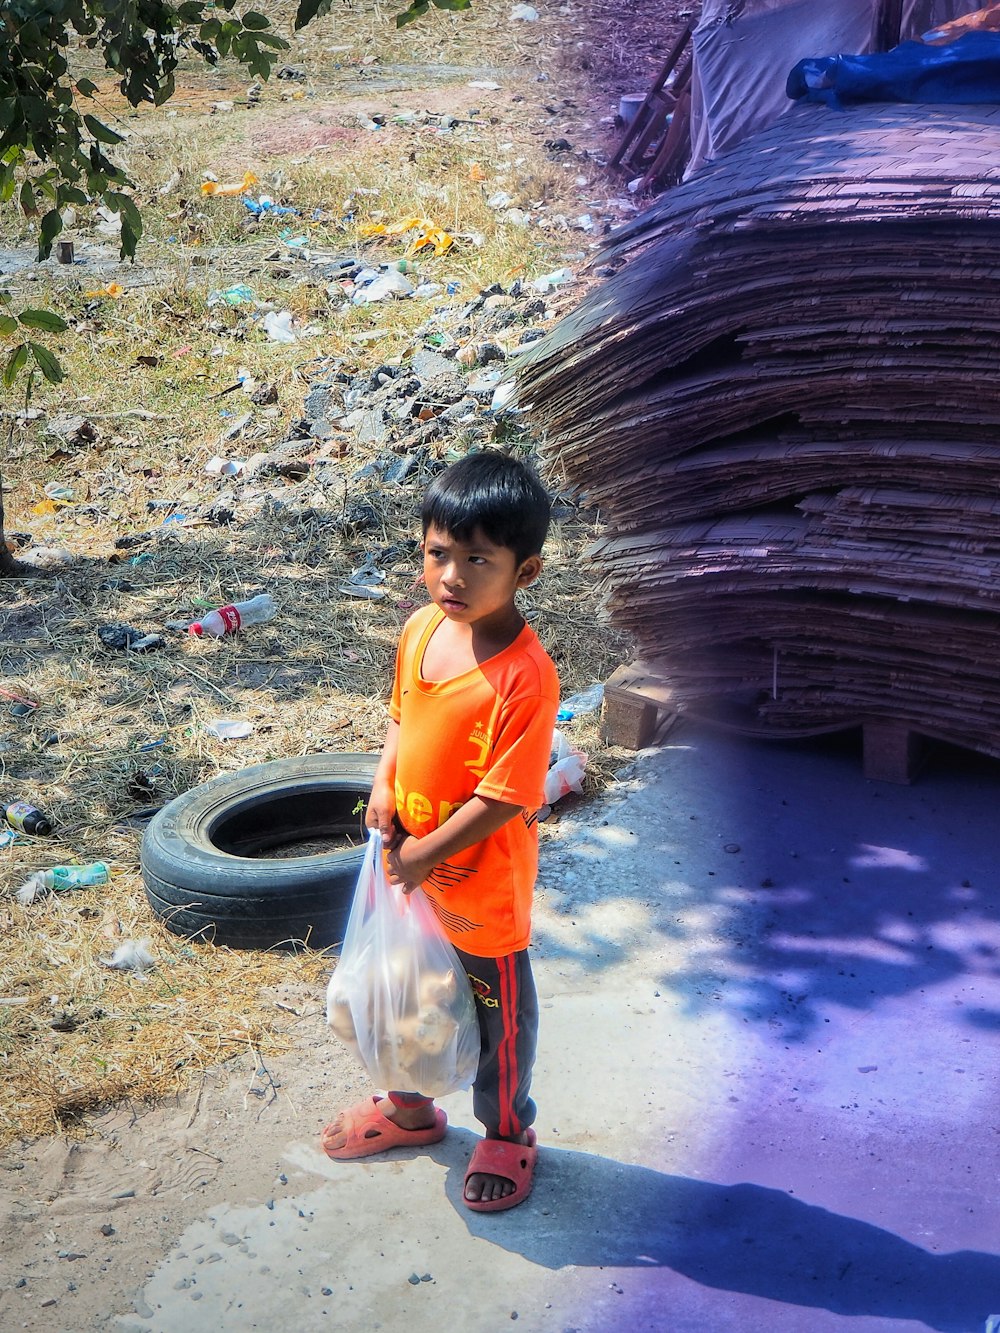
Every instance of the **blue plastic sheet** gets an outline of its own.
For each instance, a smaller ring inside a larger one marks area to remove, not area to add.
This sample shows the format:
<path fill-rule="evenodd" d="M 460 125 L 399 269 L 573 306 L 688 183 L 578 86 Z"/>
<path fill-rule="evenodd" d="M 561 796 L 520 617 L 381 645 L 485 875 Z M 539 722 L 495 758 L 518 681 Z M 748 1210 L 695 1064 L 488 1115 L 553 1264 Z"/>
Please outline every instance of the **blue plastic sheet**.
<path fill-rule="evenodd" d="M 800 60 L 789 73 L 786 85 L 787 95 L 794 100 L 818 101 L 837 107 L 845 102 L 880 101 L 935 103 L 1000 103 L 1000 33 L 972 32 L 945 46 L 930 46 L 914 41 L 903 43 L 889 52 L 864 55 L 840 55 Z"/>

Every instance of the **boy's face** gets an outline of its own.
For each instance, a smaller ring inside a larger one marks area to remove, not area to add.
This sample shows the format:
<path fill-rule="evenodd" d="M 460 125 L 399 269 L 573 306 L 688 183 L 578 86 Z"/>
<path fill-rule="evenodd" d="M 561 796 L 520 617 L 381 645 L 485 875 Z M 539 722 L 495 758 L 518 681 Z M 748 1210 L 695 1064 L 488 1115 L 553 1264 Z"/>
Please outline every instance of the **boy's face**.
<path fill-rule="evenodd" d="M 450 620 L 470 625 L 493 621 L 499 625 L 512 614 L 515 590 L 533 582 L 542 568 L 541 558 L 535 555 L 518 564 L 513 549 L 492 543 L 478 528 L 467 541 L 461 541 L 433 526 L 428 527 L 422 546 L 424 580 L 432 600 Z"/>

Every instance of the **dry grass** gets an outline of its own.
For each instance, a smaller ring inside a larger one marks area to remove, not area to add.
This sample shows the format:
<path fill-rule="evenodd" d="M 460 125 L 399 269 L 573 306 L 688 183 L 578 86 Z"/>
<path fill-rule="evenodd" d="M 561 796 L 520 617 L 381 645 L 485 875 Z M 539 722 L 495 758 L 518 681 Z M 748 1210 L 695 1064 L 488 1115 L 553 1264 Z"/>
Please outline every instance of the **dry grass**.
<path fill-rule="evenodd" d="M 386 722 L 385 699 L 397 633 L 418 595 L 414 519 L 420 487 L 378 487 L 353 475 L 372 453 L 354 444 L 328 484 L 277 482 L 254 495 L 202 470 L 214 452 L 245 457 L 285 439 L 317 366 L 340 362 L 351 373 L 406 354 L 434 303 L 408 302 L 348 310 L 281 241 L 283 226 L 306 230 L 313 252 L 398 257 L 403 242 L 362 240 L 364 223 L 424 213 L 459 237 L 450 254 L 420 262 L 426 277 L 459 284 L 457 306 L 487 284 L 580 261 L 588 240 L 559 221 L 620 191 L 587 157 L 566 163 L 543 146 L 555 132 L 596 143 L 595 113 L 559 102 L 559 115 L 539 110 L 540 98 L 579 99 L 587 88 L 580 10 L 511 32 L 508 0 L 476 0 L 474 19 L 443 15 L 398 35 L 384 20 L 394 6 L 346 4 L 297 39 L 286 60 L 306 66 L 306 81 L 270 83 L 259 109 L 207 115 L 209 101 L 244 96 L 233 70 L 181 69 L 181 90 L 169 108 L 134 115 L 104 98 L 130 132 L 128 164 L 139 184 L 149 236 L 138 266 L 119 266 L 80 218 L 78 253 L 95 256 L 84 269 L 28 269 L 11 282 L 17 296 L 59 309 L 73 324 L 57 350 L 70 375 L 59 389 L 35 387 L 28 415 L 7 403 L 7 532 L 29 530 L 35 543 L 70 548 L 79 561 L 56 575 L 7 583 L 0 618 L 0 688 L 40 705 L 19 718 L 0 696 L 0 792 L 44 807 L 56 820 L 55 835 L 0 849 L 0 1140 L 85 1128 L 87 1111 L 117 1099 L 149 1100 L 182 1088 L 199 1069 L 231 1058 L 259 1062 L 293 1042 L 297 998 L 319 995 L 331 965 L 321 954 L 242 954 L 169 935 L 148 910 L 137 868 L 141 829 L 128 818 L 217 774 L 263 760 L 320 751 L 377 751 Z M 598 615 L 594 575 L 580 560 L 597 520 L 563 500 L 547 548 L 546 572 L 523 606 L 559 666 L 567 695 L 607 676 L 628 647 Z M 265 588 L 277 597 L 279 619 L 227 642 L 202 642 L 174 633 L 164 652 L 125 656 L 102 648 L 94 628 L 116 620 L 149 630 Z M 209 292 L 235 282 L 322 329 L 314 340 L 281 347 L 264 339 L 249 307 L 208 306 Z M 35 868 L 100 859 L 113 865 L 112 884 L 20 905 L 11 894 Z M 226 181 L 252 166 L 262 190 L 301 209 L 303 217 L 251 225 L 239 200 L 202 198 L 198 185 L 206 171 Z M 587 790 L 599 791 L 626 756 L 602 746 L 593 714 L 564 728 L 591 756 Z M 278 404 L 258 409 L 240 438 L 220 444 L 220 435 L 249 405 L 241 392 L 218 396 L 242 370 L 277 387 Z M 359 602 L 337 592 L 344 576 L 374 552 L 388 576 L 384 601 Z M 145 980 L 101 964 L 122 938 L 149 938 L 157 963 Z M 529 232 L 504 222 L 486 199 L 501 188 L 552 224 Z M 100 432 L 93 444 L 71 445 L 48 430 L 57 412 L 83 414 Z M 380 528 L 358 535 L 337 523 L 346 501 L 361 498 L 376 506 Z M 229 744 L 208 737 L 203 723 L 221 715 L 251 720 L 253 735 Z M 404 109 L 452 112 L 465 121 L 443 135 L 435 124 L 392 123 Z M 72 486 L 75 502 L 49 513 L 34 512 L 52 479 Z M 238 498 L 234 522 L 219 527 L 200 516 L 209 500 Z M 148 531 L 150 558 L 133 566 L 115 539 Z M 0 226 L 3 245 L 31 244 L 10 209 Z M 173 500 L 189 522 L 164 525 L 148 501 Z M 440 458 L 459 457 L 470 441 L 455 433 L 433 444 Z M 535 442 L 518 430 L 501 443 L 531 453 Z M 115 279 L 127 289 L 120 298 L 87 295 Z M 470 78 L 502 82 L 500 94 L 468 89 Z M 378 132 L 358 125 L 379 110 L 387 122 Z M 384 330 L 374 347 L 356 339 L 374 327 Z M 162 196 L 158 190 L 179 167 L 181 183 Z M 581 11 L 611 23 L 596 0 Z"/>

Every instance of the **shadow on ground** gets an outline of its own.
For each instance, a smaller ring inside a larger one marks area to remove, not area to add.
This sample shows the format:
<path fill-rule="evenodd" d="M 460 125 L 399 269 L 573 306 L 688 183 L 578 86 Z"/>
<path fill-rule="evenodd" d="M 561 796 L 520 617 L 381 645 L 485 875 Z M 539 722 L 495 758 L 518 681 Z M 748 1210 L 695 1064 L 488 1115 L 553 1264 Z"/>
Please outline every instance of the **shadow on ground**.
<path fill-rule="evenodd" d="M 806 742 L 751 742 L 687 726 L 677 733 L 676 759 L 659 760 L 660 787 L 642 796 L 651 809 L 639 833 L 653 831 L 636 884 L 622 879 L 626 892 L 602 896 L 603 915 L 588 915 L 584 894 L 563 896 L 561 909 L 573 917 L 578 932 L 556 939 L 537 931 L 548 953 L 572 960 L 592 972 L 622 962 L 624 946 L 604 929 L 610 899 L 643 906 L 650 927 L 682 962 L 657 978 L 665 990 L 681 998 L 688 1014 L 701 1014 L 721 1005 L 739 1018 L 774 1028 L 784 1042 L 808 1040 L 834 1006 L 857 1011 L 966 977 L 990 1000 L 956 1011 L 956 1024 L 992 1032 L 1000 1026 L 1000 906 L 990 828 L 1000 780 L 1000 761 L 937 746 L 928 773 L 911 788 L 863 779 L 858 737 L 838 737 Z M 613 879 L 622 839 L 583 821 L 570 839 L 580 884 Z M 619 809 L 622 820 L 629 819 L 632 797 Z"/>
<path fill-rule="evenodd" d="M 671 1269 L 703 1287 L 750 1295 L 789 1306 L 828 1310 L 839 1315 L 918 1321 L 941 1333 L 979 1333 L 991 1311 L 1000 1308 L 1000 1256 L 972 1251 L 935 1255 L 895 1234 L 858 1219 L 833 1213 L 777 1190 L 750 1183 L 723 1184 L 672 1175 L 594 1155 L 546 1147 L 542 1149 L 533 1196 L 516 1211 L 496 1216 L 470 1213 L 461 1203 L 463 1176 L 475 1136 L 454 1126 L 446 1141 L 431 1151 L 447 1167 L 446 1194 L 473 1234 L 543 1267 Z"/>

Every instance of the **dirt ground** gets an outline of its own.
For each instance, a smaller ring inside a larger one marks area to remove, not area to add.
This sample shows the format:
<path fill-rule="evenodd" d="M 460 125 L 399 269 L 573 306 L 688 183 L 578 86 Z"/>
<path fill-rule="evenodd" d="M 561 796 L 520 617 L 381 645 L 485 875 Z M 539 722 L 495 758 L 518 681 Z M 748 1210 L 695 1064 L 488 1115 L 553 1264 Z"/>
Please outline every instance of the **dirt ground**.
<path fill-rule="evenodd" d="M 205 1073 L 179 1097 L 154 1108 L 131 1101 L 86 1114 L 73 1125 L 73 1134 L 16 1143 L 0 1157 L 0 1205 L 7 1237 L 0 1286 L 0 1324 L 39 1330 L 83 1330 L 127 1327 L 129 1312 L 139 1328 L 153 1312 L 140 1295 L 158 1255 L 169 1250 L 211 1197 L 235 1206 L 259 1198 L 260 1176 L 247 1163 L 275 1162 L 275 1201 L 288 1184 L 279 1162 L 290 1132 L 309 1140 L 329 1109 L 365 1092 L 364 1078 L 330 1039 L 322 1021 L 322 985 L 290 979 L 279 989 L 291 1054 L 254 1060 L 245 1051 Z M 327 89 L 315 83 L 307 105 L 255 124 L 246 153 L 267 160 L 347 152 L 361 131 L 343 125 L 347 115 L 414 100 L 431 114 L 495 105 L 535 137 L 566 136 L 590 170 L 612 152 L 618 133 L 613 121 L 620 94 L 644 89 L 655 71 L 677 26 L 694 7 L 640 0 L 625 14 L 619 6 L 588 0 L 564 6 L 539 5 L 540 23 L 522 25 L 518 42 L 535 48 L 529 64 L 504 65 L 502 31 L 490 26 L 489 63 L 445 66 L 420 58 L 422 38 L 411 28 L 412 62 L 358 67 L 354 91 Z M 48 594 L 39 586 L 20 595 L 5 617 L 5 671 L 21 674 L 42 631 L 50 629 Z M 216 80 L 207 88 L 183 88 L 173 108 L 181 118 L 206 116 L 211 102 L 238 91 Z M 107 246 L 80 267 L 81 282 L 101 280 L 111 252 Z M 30 275 L 30 260 L 19 250 L 3 255 L 5 269 Z M 73 715 L 74 695 L 54 700 L 64 734 Z M 190 1325 L 189 1316 L 170 1312 L 153 1323 L 165 1330 Z M 86 859 L 89 839 L 84 822 L 74 851 Z M 500 94 L 467 87 L 471 81 L 500 82 Z M 141 709 L 126 722 L 130 735 L 145 726 Z M 590 191 L 579 186 L 580 211 L 591 205 Z M 22 876 L 11 858 L 9 892 Z M 130 280 L 141 284 L 158 276 L 130 271 Z M 70 597 L 73 613 L 85 610 L 74 589 Z M 141 925 L 142 897 L 136 890 L 136 922 Z M 225 564 L 238 569 L 238 552 L 230 552 Z M 133 699 L 126 689 L 119 700 L 130 711 Z M 140 468 L 129 484 L 147 486 Z M 19 744 L 14 728 L 3 744 Z M 9 955 L 4 964 L 8 977 L 15 965 Z M 371 6 L 376 21 L 385 18 L 378 6 Z M 607 190 L 624 194 L 623 181 Z"/>

